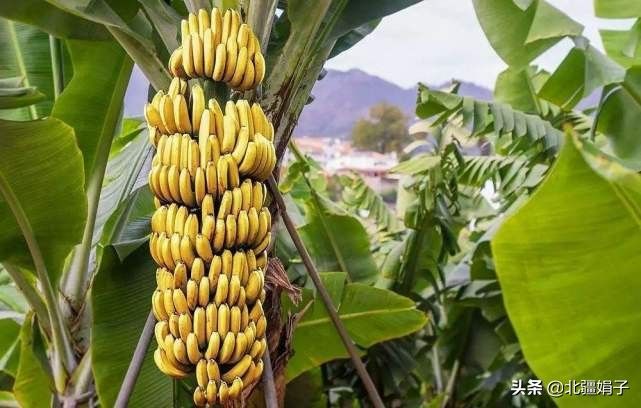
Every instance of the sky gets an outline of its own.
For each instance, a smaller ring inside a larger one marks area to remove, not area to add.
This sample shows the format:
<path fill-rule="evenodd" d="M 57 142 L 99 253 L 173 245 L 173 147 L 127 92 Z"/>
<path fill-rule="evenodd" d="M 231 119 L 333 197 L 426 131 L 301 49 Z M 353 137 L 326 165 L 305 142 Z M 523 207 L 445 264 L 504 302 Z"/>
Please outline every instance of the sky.
<path fill-rule="evenodd" d="M 413 86 L 419 81 L 429 84 L 441 84 L 454 78 L 469 81 L 492 88 L 496 77 L 506 66 L 489 45 L 475 15 L 471 0 L 425 0 L 413 6 L 385 18 L 374 32 L 350 49 L 326 63 L 327 68 L 343 70 L 357 68 L 407 88 Z M 594 17 L 593 0 L 547 0 L 552 4 L 585 26 L 584 34 L 597 48 L 602 49 L 598 30 L 605 28 L 629 28 L 632 22 L 599 19 Z M 546 69 L 552 70 L 559 64 L 572 45 L 569 39 L 560 43 L 533 62 Z"/>

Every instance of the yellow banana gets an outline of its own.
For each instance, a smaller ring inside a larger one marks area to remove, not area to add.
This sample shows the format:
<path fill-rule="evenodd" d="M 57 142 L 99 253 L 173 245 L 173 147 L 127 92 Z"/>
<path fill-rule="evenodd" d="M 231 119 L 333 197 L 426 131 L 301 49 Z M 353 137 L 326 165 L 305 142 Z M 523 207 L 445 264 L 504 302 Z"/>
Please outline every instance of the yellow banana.
<path fill-rule="evenodd" d="M 217 286 L 214 297 L 215 304 L 219 307 L 227 300 L 228 293 L 229 281 L 226 275 L 222 274 L 219 277 Z M 220 322 L 218 322 L 218 323 L 220 327 Z"/>
<path fill-rule="evenodd" d="M 223 21 L 221 13 L 218 8 L 214 8 L 211 13 L 210 20 L 211 28 L 213 35 L 214 40 L 214 44 L 220 44 L 222 35 L 223 27 Z"/>
<path fill-rule="evenodd" d="M 189 115 L 189 112 L 186 99 L 183 94 L 178 94 L 173 98 L 174 118 L 177 127 L 180 133 L 192 133 L 192 128 Z"/>
<path fill-rule="evenodd" d="M 192 121 L 191 125 L 194 132 L 200 129 L 200 123 L 202 115 L 206 107 L 205 102 L 205 97 L 203 88 L 199 85 L 193 85 L 191 94 L 192 112 Z"/>
<path fill-rule="evenodd" d="M 219 146 L 222 140 L 224 129 L 224 116 L 220 105 L 217 100 L 212 98 L 209 101 L 208 105 L 214 119 L 215 129 L 215 133 L 219 142 Z"/>
<path fill-rule="evenodd" d="M 192 319 L 188 313 L 180 314 L 178 321 L 179 337 L 186 343 L 188 335 L 192 332 L 193 328 Z"/>
<path fill-rule="evenodd" d="M 248 212 L 248 216 L 249 226 L 248 230 L 247 243 L 251 245 L 255 242 L 259 232 L 260 226 L 260 221 L 258 213 L 256 207 L 251 207 Z"/>
<path fill-rule="evenodd" d="M 179 262 L 174 270 L 173 278 L 174 282 L 174 289 L 187 290 L 187 269 L 184 263 Z"/>
<path fill-rule="evenodd" d="M 213 162 L 209 162 L 206 167 L 205 171 L 207 191 L 210 195 L 216 196 L 218 189 L 217 182 L 218 184 L 217 173 L 217 163 Z M 213 203 L 212 205 L 212 213 L 213 211 Z"/>
<path fill-rule="evenodd" d="M 236 306 L 232 306 L 230 310 L 230 331 L 234 333 L 237 337 L 237 344 L 240 330 L 241 332 L 241 313 L 240 309 Z M 235 277 L 237 281 L 238 279 L 237 275 L 232 278 L 233 281 Z M 240 333 L 244 337 L 244 333 Z M 228 303 L 233 305 L 233 302 Z M 244 354 L 244 349 L 243 352 Z"/>
<path fill-rule="evenodd" d="M 262 306 L 262 302 L 258 300 L 254 305 L 251 310 L 249 316 L 250 314 L 250 319 L 253 321 L 257 321 L 260 317 L 264 315 L 264 312 Z"/>
<path fill-rule="evenodd" d="M 179 183 L 180 175 L 180 171 L 176 165 L 171 165 L 167 173 L 167 185 L 171 199 L 177 202 L 181 202 L 180 193 L 180 181 Z"/>
<path fill-rule="evenodd" d="M 216 219 L 216 226 L 214 236 L 212 243 L 214 251 L 219 252 L 222 250 L 225 242 L 225 232 L 226 230 L 225 221 L 221 219 Z"/>
<path fill-rule="evenodd" d="M 228 172 L 229 164 L 227 159 L 228 157 L 226 154 L 225 156 L 221 156 L 217 163 L 217 183 L 218 194 L 221 195 L 226 190 L 228 190 Z"/>
<path fill-rule="evenodd" d="M 240 288 L 241 288 L 239 276 L 235 275 L 230 278 L 229 284 L 229 288 L 227 302 L 230 305 L 234 305 L 236 302 L 240 293 Z M 240 323 L 240 310 L 238 310 L 238 320 Z"/>
<path fill-rule="evenodd" d="M 226 217 L 225 223 L 225 248 L 232 248 L 236 240 L 236 218 L 231 214 Z"/>
<path fill-rule="evenodd" d="M 233 381 L 233 382 L 229 388 L 228 395 L 228 399 L 231 400 L 235 400 L 239 399 L 243 388 L 243 384 L 241 378 L 236 377 Z"/>
<path fill-rule="evenodd" d="M 247 330 L 249 322 L 249 314 L 248 310 L 247 305 L 243 302 L 242 306 L 239 302 L 239 308 L 241 308 L 241 328 L 244 332 Z M 243 293 L 245 292 L 240 292 Z"/>
<path fill-rule="evenodd" d="M 265 316 L 263 315 L 264 316 L 260 316 L 260 317 L 256 323 L 256 336 L 259 338 L 263 337 L 265 334 L 267 326 L 267 324 Z"/>
<path fill-rule="evenodd" d="M 229 307 L 226 303 L 222 303 L 218 308 L 217 330 L 221 337 L 225 337 L 229 331 L 230 319 L 230 311 Z"/>
<path fill-rule="evenodd" d="M 162 123 L 169 134 L 176 133 L 177 129 L 174 117 L 172 97 L 168 94 L 169 95 L 163 95 L 159 103 L 159 111 Z"/>
<path fill-rule="evenodd" d="M 209 380 L 207 372 L 207 360 L 203 359 L 201 359 L 197 362 L 195 371 L 196 373 L 196 380 L 198 385 L 202 388 L 206 387 L 207 383 L 208 385 Z"/>
<path fill-rule="evenodd" d="M 199 290 L 198 282 L 192 279 L 187 282 L 186 295 L 186 301 L 189 310 L 194 310 L 198 302 L 198 288 Z"/>
<path fill-rule="evenodd" d="M 225 82 L 229 82 L 233 78 L 235 71 L 238 59 L 238 47 L 235 40 L 229 38 L 226 42 L 226 61 L 224 75 L 222 79 Z"/>
<path fill-rule="evenodd" d="M 251 60 L 247 60 L 246 66 L 243 77 L 241 83 L 237 87 L 241 90 L 246 91 L 254 88 L 255 73 L 255 69 L 254 65 Z"/>
<path fill-rule="evenodd" d="M 221 343 L 221 339 L 220 335 L 217 331 L 213 331 L 210 336 L 207 348 L 205 352 L 205 357 L 210 360 L 216 358 L 220 349 Z"/>
<path fill-rule="evenodd" d="M 209 29 L 210 27 L 210 16 L 206 9 L 200 9 L 198 12 L 198 30 L 200 36 L 203 37 L 205 31 Z"/>
<path fill-rule="evenodd" d="M 211 78 L 215 81 L 221 81 L 223 78 L 225 72 L 227 56 L 227 51 L 225 43 L 221 44 L 220 43 L 216 46 L 215 53 L 215 61 L 213 70 Z"/>
<path fill-rule="evenodd" d="M 226 249 L 224 250 L 223 250 L 220 257 L 221 259 L 221 273 L 227 277 L 228 278 L 232 277 L 231 276 L 232 269 L 233 265 L 233 256 L 230 250 Z"/>
<path fill-rule="evenodd" d="M 231 17 L 231 25 L 229 34 L 229 38 L 234 40 L 235 41 L 238 36 L 238 32 L 240 27 L 240 16 L 236 10 L 232 10 Z"/>
<path fill-rule="evenodd" d="M 198 297 L 200 306 L 205 307 L 206 307 L 209 302 L 210 292 L 210 288 L 209 281 L 208 277 L 203 277 L 200 282 L 199 285 L 199 295 Z"/>
<path fill-rule="evenodd" d="M 230 37 L 232 14 L 230 9 L 227 9 L 224 14 L 222 20 L 222 25 L 221 42 L 226 43 L 228 38 Z"/>
<path fill-rule="evenodd" d="M 164 307 L 163 296 L 163 292 L 156 290 L 152 296 L 152 310 L 157 320 L 168 320 L 168 315 Z"/>
<path fill-rule="evenodd" d="M 245 290 L 248 302 L 253 304 L 258 297 L 262 288 L 262 280 L 260 272 L 257 270 L 253 270 L 250 274 L 247 285 L 246 284 Z"/>
<path fill-rule="evenodd" d="M 204 277 L 205 273 L 205 265 L 202 259 L 200 258 L 195 258 L 192 264 L 191 269 L 190 278 L 197 282 L 201 282 L 199 281 Z"/>
<path fill-rule="evenodd" d="M 241 24 L 238 31 L 237 42 L 239 48 L 245 47 L 249 44 L 248 43 L 250 32 L 248 25 L 243 23 L 244 24 Z"/>
<path fill-rule="evenodd" d="M 239 133 L 237 137 L 236 143 L 231 154 L 234 159 L 236 163 L 242 163 L 248 148 L 249 140 L 249 135 L 250 133 L 248 128 L 243 126 L 240 129 Z"/>
<path fill-rule="evenodd" d="M 211 147 L 209 143 L 210 130 L 211 112 L 207 109 L 202 112 L 200 123 L 198 135 L 198 144 L 200 156 L 200 163 L 202 167 L 206 167 L 207 163 L 211 161 Z"/>
<path fill-rule="evenodd" d="M 199 149 L 198 142 L 194 140 L 190 140 L 189 150 L 188 155 L 188 167 L 189 173 L 192 177 L 200 166 L 200 154 Z"/>
<path fill-rule="evenodd" d="M 217 332 L 217 309 L 214 303 L 209 303 L 205 309 L 206 321 L 206 331 L 207 337 L 211 337 L 212 333 Z M 207 357 L 210 358 L 212 357 Z"/>
<path fill-rule="evenodd" d="M 260 51 L 257 51 L 254 56 L 255 73 L 254 77 L 253 88 L 257 87 L 263 81 L 266 71 L 266 67 L 264 57 Z"/>
<path fill-rule="evenodd" d="M 189 333 L 187 337 L 186 345 L 189 361 L 193 364 L 197 364 L 202 357 L 202 353 L 200 351 L 198 347 L 198 341 L 194 333 Z"/>
<path fill-rule="evenodd" d="M 201 217 L 204 218 L 209 215 L 214 215 L 214 202 L 213 197 L 211 194 L 207 194 L 203 200 L 201 204 Z"/>
<path fill-rule="evenodd" d="M 257 165 L 258 158 L 259 160 L 257 146 L 254 141 L 250 141 L 248 144 L 245 155 L 242 161 L 239 166 L 239 173 L 244 176 L 252 175 Z"/>
<path fill-rule="evenodd" d="M 235 335 L 231 332 L 227 332 L 225 336 L 224 335 L 224 340 L 219 353 L 218 360 L 219 364 L 224 364 L 228 362 L 231 358 L 233 354 L 233 351 L 235 347 Z"/>
<path fill-rule="evenodd" d="M 248 55 L 246 47 L 242 47 L 239 51 L 235 68 L 233 74 L 229 80 L 226 80 L 232 88 L 238 88 L 242 81 L 247 67 L 248 61 Z M 234 47 L 239 48 L 235 45 L 234 43 Z"/>
<path fill-rule="evenodd" d="M 185 226 L 184 234 L 189 237 L 191 244 L 195 246 L 195 241 L 199 226 L 197 216 L 194 214 L 190 214 L 187 219 Z"/>
<path fill-rule="evenodd" d="M 215 225 L 215 220 L 213 216 L 211 215 L 206 215 L 203 220 L 203 222 L 201 234 L 209 241 L 211 241 L 213 237 Z"/>
<path fill-rule="evenodd" d="M 233 215 L 234 216 L 238 216 L 239 213 L 242 206 L 242 193 L 240 189 L 240 187 L 235 187 L 231 192 L 232 199 L 231 202 L 231 208 L 229 214 Z"/>
<path fill-rule="evenodd" d="M 206 398 L 209 405 L 213 405 L 216 403 L 218 390 L 217 387 L 216 382 L 212 380 L 210 380 L 206 388 L 205 393 Z"/>
<path fill-rule="evenodd" d="M 207 367 L 207 373 L 210 380 L 210 381 L 214 381 L 216 382 L 220 381 L 220 370 L 218 365 L 215 360 L 210 359 L 208 362 Z"/>
<path fill-rule="evenodd" d="M 196 252 L 198 252 L 198 256 L 200 256 L 205 262 L 209 263 L 214 256 L 214 255 L 211 249 L 211 244 L 208 239 L 199 233 L 196 237 Z"/>
<path fill-rule="evenodd" d="M 269 245 L 271 241 L 271 232 L 269 232 L 265 235 L 264 239 L 253 249 L 258 253 L 260 253 L 266 250 Z"/>
<path fill-rule="evenodd" d="M 205 174 L 202 168 L 198 167 L 196 170 L 194 182 L 195 190 L 195 200 L 197 205 L 200 206 L 204 198 L 207 193 L 206 184 Z"/>
<path fill-rule="evenodd" d="M 193 325 L 193 331 L 196 335 L 198 341 L 199 347 L 201 349 L 205 347 L 207 339 L 206 332 L 206 318 L 205 309 L 202 307 L 198 307 L 194 310 Z"/>
<path fill-rule="evenodd" d="M 172 294 L 172 289 L 167 289 L 163 290 L 163 300 L 164 310 L 168 313 L 166 314 L 170 315 L 175 312 L 174 301 L 173 303 Z"/>
<path fill-rule="evenodd" d="M 222 263 L 220 255 L 215 255 L 210 265 L 208 276 L 209 278 L 211 291 L 214 292 L 216 288 L 218 283 L 218 279 L 221 273 L 222 267 Z"/>
<path fill-rule="evenodd" d="M 233 118 L 225 114 L 223 121 L 223 135 L 221 143 L 221 154 L 231 153 L 235 146 L 236 142 L 236 126 Z"/>
<path fill-rule="evenodd" d="M 239 212 L 237 222 L 237 229 L 236 246 L 243 246 L 247 243 L 247 239 L 249 234 L 249 220 L 248 216 L 247 211 L 243 210 Z"/>
<path fill-rule="evenodd" d="M 193 13 L 189 13 L 188 17 L 188 21 L 189 33 L 193 35 L 193 34 L 197 34 L 199 31 L 198 24 L 198 20 L 197 16 Z"/>
<path fill-rule="evenodd" d="M 172 295 L 173 302 L 175 311 L 179 314 L 189 313 L 189 309 L 185 295 L 182 290 L 178 289 L 174 289 Z"/>
<path fill-rule="evenodd" d="M 187 76 L 191 77 L 195 76 L 193 53 L 192 49 L 193 45 L 190 34 L 182 37 L 182 66 L 184 71 Z"/>
<path fill-rule="evenodd" d="M 240 175 L 238 167 L 238 164 L 230 154 L 228 157 L 228 180 L 229 188 L 234 188 L 239 187 L 240 183 Z"/>
<path fill-rule="evenodd" d="M 183 63 L 183 50 L 181 45 L 171 54 L 168 64 L 169 70 L 171 74 L 175 77 L 184 77 L 186 74 L 184 70 Z"/>
<path fill-rule="evenodd" d="M 191 268 L 195 259 L 195 256 L 191 242 L 188 236 L 186 235 L 181 237 L 180 244 L 180 256 L 182 260 L 187 266 Z"/>
<path fill-rule="evenodd" d="M 231 382 L 238 377 L 242 377 L 246 373 L 249 368 L 251 364 L 252 360 L 251 356 L 245 354 L 233 367 L 223 374 L 222 379 L 227 382 Z"/>
<path fill-rule="evenodd" d="M 233 194 L 231 190 L 226 190 L 222 195 L 219 204 L 219 208 L 217 216 L 217 219 L 226 219 L 227 215 L 231 214 L 231 210 L 233 205 Z"/>
<path fill-rule="evenodd" d="M 206 397 L 206 390 L 204 389 L 199 386 L 196 386 L 194 390 L 193 399 L 195 406 L 200 407 L 205 407 L 208 402 L 207 398 Z"/>
<path fill-rule="evenodd" d="M 229 394 L 229 389 L 228 385 L 224 382 L 220 382 L 219 387 L 218 394 L 219 404 L 222 405 L 226 404 L 228 402 Z"/>

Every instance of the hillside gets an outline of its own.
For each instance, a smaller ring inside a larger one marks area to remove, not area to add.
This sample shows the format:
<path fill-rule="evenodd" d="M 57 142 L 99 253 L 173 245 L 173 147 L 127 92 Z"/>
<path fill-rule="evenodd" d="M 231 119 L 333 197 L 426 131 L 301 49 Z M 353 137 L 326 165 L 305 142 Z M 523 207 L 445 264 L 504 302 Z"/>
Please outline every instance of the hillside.
<path fill-rule="evenodd" d="M 314 101 L 304 108 L 294 135 L 305 136 L 348 137 L 354 123 L 360 118 L 367 115 L 369 108 L 379 102 L 386 102 L 399 106 L 410 118 L 414 118 L 414 111 L 416 99 L 416 88 L 405 89 L 383 79 L 366 73 L 360 70 L 355 69 L 346 71 L 329 70 L 323 80 L 317 82 L 313 90 Z M 471 96 L 488 101 L 491 97 L 491 90 L 469 83 L 463 83 L 460 90 L 462 95 Z M 440 88 L 448 85 L 444 84 L 436 87 Z"/>
<path fill-rule="evenodd" d="M 305 107 L 299 120 L 295 135 L 302 136 L 335 137 L 348 137 L 354 123 L 360 118 L 367 115 L 369 108 L 373 105 L 380 102 L 386 102 L 399 106 L 410 118 L 414 118 L 414 110 L 416 98 L 416 88 L 404 89 L 386 80 L 357 69 L 346 71 L 329 70 L 323 80 L 317 82 L 313 90 L 314 101 Z M 125 99 L 125 115 L 130 116 L 142 115 L 142 111 L 147 95 L 148 83 L 140 71 L 136 68 L 133 73 Z M 483 87 L 474 84 L 463 82 L 460 89 L 460 94 L 486 100 L 491 99 L 491 91 Z M 441 84 L 435 88 L 443 88 L 449 84 Z"/>

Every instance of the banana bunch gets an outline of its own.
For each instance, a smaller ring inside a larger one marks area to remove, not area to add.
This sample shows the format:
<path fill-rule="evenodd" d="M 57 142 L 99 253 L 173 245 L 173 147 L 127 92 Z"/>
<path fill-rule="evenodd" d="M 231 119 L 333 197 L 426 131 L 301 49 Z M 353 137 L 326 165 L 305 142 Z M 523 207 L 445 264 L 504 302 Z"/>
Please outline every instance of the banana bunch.
<path fill-rule="evenodd" d="M 241 17 L 237 11 L 227 9 L 223 15 L 218 8 L 214 8 L 211 13 L 203 9 L 196 14 L 190 13 L 187 20 L 181 20 L 181 46 L 172 53 L 169 62 L 169 70 L 174 77 L 189 78 L 209 78 L 227 83 L 231 88 L 244 91 L 252 89 L 261 83 L 265 75 L 265 61 L 260 48 L 260 43 L 248 24 L 241 23 Z"/>
<path fill-rule="evenodd" d="M 150 140 L 156 149 L 149 175 L 149 182 L 156 208 L 151 220 L 150 253 L 157 266 L 156 277 L 157 288 L 152 295 L 152 309 L 156 318 L 155 335 L 158 346 L 154 353 L 155 363 L 162 372 L 175 378 L 182 378 L 195 373 L 197 385 L 193 395 L 196 406 L 233 405 L 243 398 L 243 391 L 259 381 L 263 370 L 262 356 L 267 350 L 266 332 L 267 322 L 262 306 L 266 296 L 265 279 L 271 235 L 271 214 L 266 206 L 267 192 L 263 182 L 271 175 L 277 160 L 273 143 L 274 129 L 259 104 L 244 100 L 228 101 L 222 106 L 214 99 L 208 100 L 199 81 L 186 81 L 193 77 L 226 82 L 233 89 L 246 90 L 257 86 L 263 79 L 265 68 L 258 40 L 236 11 L 228 10 L 223 14 L 215 8 L 211 13 L 201 10 L 182 22 L 182 46 L 170 55 L 170 70 L 174 76 L 168 89 L 158 91 L 144 109 Z"/>

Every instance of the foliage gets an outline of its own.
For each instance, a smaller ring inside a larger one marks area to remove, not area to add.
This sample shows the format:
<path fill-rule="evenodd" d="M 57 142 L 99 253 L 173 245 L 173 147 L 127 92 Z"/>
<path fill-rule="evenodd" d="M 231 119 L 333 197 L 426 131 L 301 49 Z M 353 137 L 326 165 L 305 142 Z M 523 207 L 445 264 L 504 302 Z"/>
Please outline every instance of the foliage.
<path fill-rule="evenodd" d="M 355 123 L 351 133 L 352 144 L 355 148 L 383 153 L 400 153 L 402 150 L 411 140 L 407 129 L 408 125 L 408 119 L 398 107 L 384 102 L 371 106 L 369 113 L 369 117 L 360 119 Z"/>

